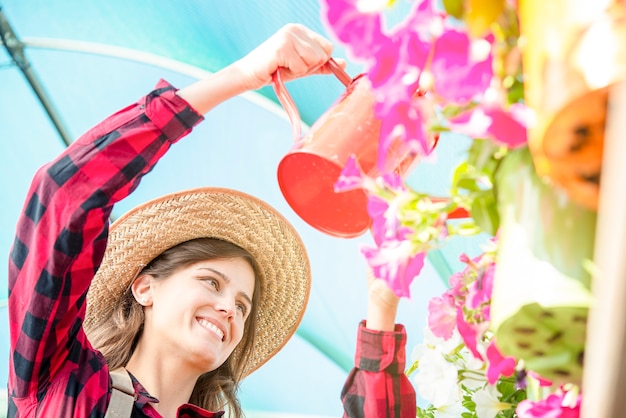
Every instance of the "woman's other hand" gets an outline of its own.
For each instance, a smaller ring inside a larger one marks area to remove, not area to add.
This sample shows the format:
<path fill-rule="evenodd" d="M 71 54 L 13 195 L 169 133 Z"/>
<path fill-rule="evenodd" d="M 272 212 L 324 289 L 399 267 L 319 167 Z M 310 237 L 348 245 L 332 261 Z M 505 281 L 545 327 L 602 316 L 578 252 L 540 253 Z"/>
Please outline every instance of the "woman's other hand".
<path fill-rule="evenodd" d="M 400 299 L 387 284 L 383 280 L 376 278 L 370 272 L 368 279 L 368 304 L 366 326 L 368 329 L 385 331 L 393 331 L 395 328 L 395 323 L 398 305 Z"/>

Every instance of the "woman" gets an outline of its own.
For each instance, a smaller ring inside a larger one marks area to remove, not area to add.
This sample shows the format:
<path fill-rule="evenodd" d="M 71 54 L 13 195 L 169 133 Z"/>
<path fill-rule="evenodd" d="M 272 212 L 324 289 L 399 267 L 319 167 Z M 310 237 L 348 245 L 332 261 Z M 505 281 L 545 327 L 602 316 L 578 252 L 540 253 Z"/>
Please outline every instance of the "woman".
<path fill-rule="evenodd" d="M 9 265 L 9 310 L 12 354 L 9 375 L 9 417 L 218 417 L 225 408 L 234 417 L 243 415 L 235 394 L 239 381 L 273 356 L 293 334 L 304 312 L 310 285 L 310 270 L 305 250 L 295 230 L 280 214 L 262 201 L 234 190 L 203 188 L 168 195 L 135 208 L 109 228 L 107 223 L 113 204 L 130 194 L 174 142 L 186 135 L 216 105 L 240 93 L 267 85 L 278 68 L 287 80 L 327 72 L 324 66 L 332 54 L 331 42 L 300 25 L 287 25 L 242 59 L 205 79 L 179 91 L 162 80 L 153 92 L 92 128 L 54 161 L 41 168 L 35 176 L 19 220 Z M 380 280 L 371 282 L 368 318 L 360 327 L 356 367 L 351 374 L 342 395 L 347 416 L 415 416 L 415 394 L 403 373 L 405 336 L 402 327 L 394 325 L 398 299 Z"/>

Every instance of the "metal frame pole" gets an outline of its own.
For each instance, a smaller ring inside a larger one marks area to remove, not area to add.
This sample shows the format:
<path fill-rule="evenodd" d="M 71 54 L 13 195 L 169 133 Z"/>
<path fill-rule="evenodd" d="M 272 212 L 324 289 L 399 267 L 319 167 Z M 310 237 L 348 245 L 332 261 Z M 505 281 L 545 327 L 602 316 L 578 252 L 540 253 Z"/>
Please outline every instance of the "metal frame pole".
<path fill-rule="evenodd" d="M 30 86 L 36 95 L 48 116 L 62 140 L 68 146 L 72 142 L 71 136 L 62 121 L 60 115 L 48 96 L 41 82 L 31 67 L 30 63 L 24 53 L 24 45 L 17 37 L 0 7 L 0 38 L 5 48 L 15 64 L 17 65 L 25 77 Z"/>

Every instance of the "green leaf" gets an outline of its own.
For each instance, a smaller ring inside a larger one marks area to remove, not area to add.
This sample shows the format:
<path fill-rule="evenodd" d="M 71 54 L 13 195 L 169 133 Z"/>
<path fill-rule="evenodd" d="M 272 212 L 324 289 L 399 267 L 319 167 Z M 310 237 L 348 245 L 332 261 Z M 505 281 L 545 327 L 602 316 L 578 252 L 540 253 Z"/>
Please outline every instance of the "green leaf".
<path fill-rule="evenodd" d="M 499 215 L 495 196 L 493 192 L 486 192 L 479 197 L 474 199 L 470 212 L 472 217 L 476 223 L 483 231 L 492 235 L 495 235 L 499 226 Z"/>
<path fill-rule="evenodd" d="M 470 396 L 464 397 L 464 400 L 462 401 L 462 405 L 469 411 L 475 411 L 475 407 L 476 407 L 475 403 L 472 401 Z"/>
<path fill-rule="evenodd" d="M 500 379 L 497 384 L 497 388 L 501 395 L 501 399 L 507 399 L 516 391 L 514 383 L 511 381 Z"/>
<path fill-rule="evenodd" d="M 416 417 L 419 418 L 434 418 L 434 407 L 432 406 L 426 409 L 423 409 L 418 406 L 416 409 Z"/>
<path fill-rule="evenodd" d="M 457 188 L 472 192 L 477 192 L 481 191 L 481 187 L 479 186 L 477 181 L 476 178 L 462 178 L 464 179 L 460 179 L 458 183 L 456 184 Z"/>
<path fill-rule="evenodd" d="M 454 231 L 453 229 L 455 235 L 466 236 L 471 236 L 476 235 L 482 232 L 482 228 L 477 225 L 476 223 L 472 222 L 464 222 L 454 226 Z"/>
<path fill-rule="evenodd" d="M 463 0 L 443 0 L 443 5 L 446 12 L 450 15 L 458 19 L 462 19 L 463 15 L 464 15 Z"/>
<path fill-rule="evenodd" d="M 493 174 L 498 164 L 499 156 L 501 147 L 495 144 L 490 139 L 475 139 L 470 148 L 468 154 L 468 162 L 482 172 L 489 174 Z"/>
<path fill-rule="evenodd" d="M 419 366 L 419 361 L 414 361 L 409 368 L 405 373 L 406 376 L 409 376 L 417 370 Z"/>

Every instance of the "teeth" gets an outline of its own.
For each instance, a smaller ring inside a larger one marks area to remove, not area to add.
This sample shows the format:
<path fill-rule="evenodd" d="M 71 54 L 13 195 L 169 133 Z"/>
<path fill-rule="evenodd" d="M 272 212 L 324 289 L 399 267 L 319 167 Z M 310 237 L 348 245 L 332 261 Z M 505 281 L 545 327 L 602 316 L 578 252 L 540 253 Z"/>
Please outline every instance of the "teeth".
<path fill-rule="evenodd" d="M 198 321 L 201 326 L 214 332 L 221 339 L 219 340 L 223 340 L 224 336 L 224 333 L 216 326 L 212 323 L 204 319 L 199 318 Z"/>

